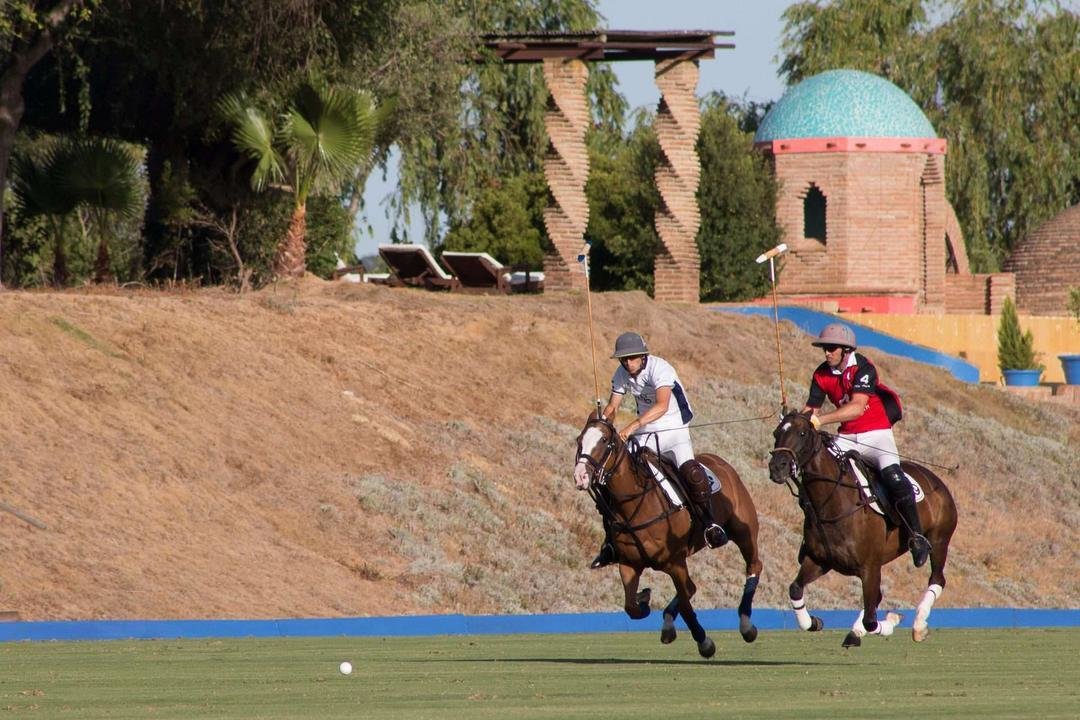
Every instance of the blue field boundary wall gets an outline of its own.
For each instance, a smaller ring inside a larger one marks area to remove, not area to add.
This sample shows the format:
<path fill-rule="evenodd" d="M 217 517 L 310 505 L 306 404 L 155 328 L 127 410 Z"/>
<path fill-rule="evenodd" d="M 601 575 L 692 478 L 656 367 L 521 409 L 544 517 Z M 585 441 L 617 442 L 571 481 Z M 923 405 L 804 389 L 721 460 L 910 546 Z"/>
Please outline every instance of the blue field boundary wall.
<path fill-rule="evenodd" d="M 853 327 L 859 347 L 874 347 L 887 353 L 943 368 L 959 380 L 970 383 L 979 383 L 979 371 L 976 366 L 961 359 L 921 345 L 915 344 L 859 324 L 847 318 L 799 307 L 782 306 L 778 308 L 779 320 L 788 321 L 810 335 L 817 336 L 825 326 L 831 323 L 841 322 Z M 773 308 L 763 306 L 712 306 L 712 310 L 749 315 L 773 317 Z"/>
<path fill-rule="evenodd" d="M 83 641 L 94 640 L 324 637 L 386 637 L 464 635 L 622 632 L 659 632 L 663 613 L 655 612 L 643 620 L 632 621 L 622 612 L 599 613 L 528 615 L 434 615 L 378 617 L 244 620 L 120 620 L 0 622 L 0 641 Z M 1080 609 L 962 608 L 940 608 L 933 611 L 929 622 L 933 628 L 1029 628 L 1080 627 Z M 761 608 L 753 613 L 753 621 L 761 631 L 796 629 L 793 612 Z M 708 630 L 717 632 L 738 629 L 737 611 L 733 609 L 698 610 L 699 619 Z M 849 629 L 857 617 L 857 611 L 824 610 L 813 613 L 823 619 L 826 629 Z M 908 628 L 914 615 L 913 609 L 901 610 Z M 680 618 L 677 625 L 685 629 Z"/>

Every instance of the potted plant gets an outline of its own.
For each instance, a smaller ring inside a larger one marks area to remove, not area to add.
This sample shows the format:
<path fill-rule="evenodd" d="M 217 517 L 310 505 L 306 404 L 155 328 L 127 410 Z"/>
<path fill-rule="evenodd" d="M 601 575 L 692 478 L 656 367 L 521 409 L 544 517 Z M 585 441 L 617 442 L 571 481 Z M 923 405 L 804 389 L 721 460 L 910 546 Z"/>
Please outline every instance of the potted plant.
<path fill-rule="evenodd" d="M 1063 354 L 1058 356 L 1062 364 L 1066 384 L 1073 385 L 1080 385 L 1080 354 Z M 1069 297 L 1066 307 L 1068 311 L 1074 318 L 1079 326 L 1080 324 L 1080 286 L 1074 286 L 1069 289 Z"/>
<path fill-rule="evenodd" d="M 1019 386 L 1037 386 L 1044 367 L 1037 362 L 1033 337 L 1030 329 L 1022 334 L 1016 309 L 1011 298 L 1005 297 L 997 333 L 998 345 L 998 363 L 1003 374 L 1006 385 Z"/>

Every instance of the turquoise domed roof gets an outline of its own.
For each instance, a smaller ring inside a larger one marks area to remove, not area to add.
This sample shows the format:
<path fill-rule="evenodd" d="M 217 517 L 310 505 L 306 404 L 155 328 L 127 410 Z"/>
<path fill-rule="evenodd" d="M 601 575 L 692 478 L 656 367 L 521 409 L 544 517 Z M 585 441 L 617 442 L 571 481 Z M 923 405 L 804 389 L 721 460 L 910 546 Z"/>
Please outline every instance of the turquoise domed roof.
<path fill-rule="evenodd" d="M 802 138 L 851 137 L 885 137 L 936 138 L 934 128 L 920 109 L 903 90 L 883 78 L 866 72 L 845 69 L 826 71 L 808 78 L 788 90 L 766 115 L 755 135 L 754 142 Z"/>

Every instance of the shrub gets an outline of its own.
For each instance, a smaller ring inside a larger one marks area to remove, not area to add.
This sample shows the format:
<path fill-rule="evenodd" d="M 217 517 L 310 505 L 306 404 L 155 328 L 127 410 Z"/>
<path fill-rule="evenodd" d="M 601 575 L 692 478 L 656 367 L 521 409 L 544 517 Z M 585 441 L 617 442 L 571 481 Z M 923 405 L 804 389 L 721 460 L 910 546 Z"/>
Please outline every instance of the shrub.
<path fill-rule="evenodd" d="M 1072 315 L 1077 322 L 1080 323 L 1080 286 L 1074 286 L 1069 288 L 1069 296 L 1066 304 L 1066 308 L 1070 315 Z"/>
<path fill-rule="evenodd" d="M 997 333 L 998 343 L 998 363 L 1001 370 L 1014 369 L 1033 369 L 1044 370 L 1043 366 L 1037 363 L 1033 337 L 1031 331 L 1021 332 L 1018 315 L 1012 299 L 1007 297 L 1004 302 Z"/>

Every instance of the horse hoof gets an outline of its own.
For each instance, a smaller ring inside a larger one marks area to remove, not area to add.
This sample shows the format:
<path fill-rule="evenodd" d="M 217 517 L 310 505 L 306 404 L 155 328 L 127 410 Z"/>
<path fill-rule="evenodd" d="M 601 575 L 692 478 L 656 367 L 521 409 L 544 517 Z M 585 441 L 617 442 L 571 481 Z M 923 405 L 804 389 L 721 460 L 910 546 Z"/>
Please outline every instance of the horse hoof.
<path fill-rule="evenodd" d="M 698 644 L 698 649 L 700 656 L 707 659 L 712 657 L 715 653 L 716 649 L 715 643 L 709 638 L 707 638 Z"/>
<path fill-rule="evenodd" d="M 816 616 L 811 616 L 811 625 L 808 631 L 812 632 L 821 631 L 824 627 L 824 622 L 820 617 Z"/>
<path fill-rule="evenodd" d="M 929 627 L 924 627 L 922 628 L 913 628 L 912 633 L 912 638 L 914 642 L 922 642 L 928 637 L 929 633 Z"/>
<path fill-rule="evenodd" d="M 746 643 L 750 643 L 754 642 L 758 635 L 758 630 L 755 625 L 751 625 L 749 630 L 741 632 L 742 637 Z"/>
<path fill-rule="evenodd" d="M 661 632 L 660 639 L 662 644 L 671 644 L 676 639 L 677 635 L 673 617 L 665 613 Z"/>
<path fill-rule="evenodd" d="M 843 642 L 841 647 L 848 648 L 853 647 L 857 647 L 861 646 L 861 639 L 853 631 L 848 633 Z"/>

